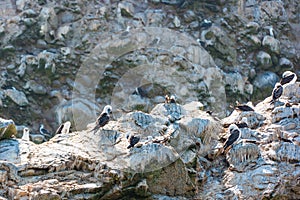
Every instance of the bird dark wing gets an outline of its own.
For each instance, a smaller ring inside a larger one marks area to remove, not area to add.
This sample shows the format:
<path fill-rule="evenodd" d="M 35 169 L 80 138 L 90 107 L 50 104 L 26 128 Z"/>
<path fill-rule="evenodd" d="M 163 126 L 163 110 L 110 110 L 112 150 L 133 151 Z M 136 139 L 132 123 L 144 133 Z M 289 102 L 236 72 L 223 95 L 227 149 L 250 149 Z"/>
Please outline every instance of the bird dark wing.
<path fill-rule="evenodd" d="M 243 122 L 239 122 L 241 123 L 235 123 L 238 127 L 239 128 L 244 128 L 248 127 L 247 123 Z"/>
<path fill-rule="evenodd" d="M 91 130 L 96 132 L 95 130 L 99 129 L 101 127 L 105 126 L 109 121 L 109 115 L 106 113 L 101 113 L 101 115 L 97 118 L 96 122 L 96 126 Z"/>
<path fill-rule="evenodd" d="M 135 136 L 131 136 L 129 140 L 130 145 L 126 148 L 128 149 L 132 147 L 134 147 L 134 145 L 138 143 L 140 139 L 140 138 Z"/>
<path fill-rule="evenodd" d="M 62 124 L 60 124 L 59 128 L 56 130 L 55 135 L 60 134 L 64 126 L 63 122 Z"/>
<path fill-rule="evenodd" d="M 107 113 L 103 113 L 98 117 L 97 121 L 97 125 L 100 127 L 102 127 L 108 123 L 109 119 L 109 115 Z"/>
<path fill-rule="evenodd" d="M 236 108 L 242 111 L 254 111 L 254 109 L 247 105 L 239 105 L 237 106 L 236 107 Z"/>
<path fill-rule="evenodd" d="M 224 147 L 223 148 L 225 149 L 232 145 L 239 137 L 240 133 L 240 131 L 236 129 L 234 130 L 233 130 L 231 134 L 225 143 Z"/>
<path fill-rule="evenodd" d="M 283 87 L 281 86 L 278 87 L 273 90 L 273 95 L 272 96 L 273 100 L 276 100 L 277 99 L 282 95 L 283 91 Z"/>
<path fill-rule="evenodd" d="M 285 77 L 280 80 L 280 84 L 283 85 L 288 83 L 293 80 L 293 79 L 295 75 L 296 74 L 292 74 L 290 75 Z"/>
<path fill-rule="evenodd" d="M 48 130 L 44 129 L 42 129 L 42 134 L 49 135 L 51 135 Z"/>

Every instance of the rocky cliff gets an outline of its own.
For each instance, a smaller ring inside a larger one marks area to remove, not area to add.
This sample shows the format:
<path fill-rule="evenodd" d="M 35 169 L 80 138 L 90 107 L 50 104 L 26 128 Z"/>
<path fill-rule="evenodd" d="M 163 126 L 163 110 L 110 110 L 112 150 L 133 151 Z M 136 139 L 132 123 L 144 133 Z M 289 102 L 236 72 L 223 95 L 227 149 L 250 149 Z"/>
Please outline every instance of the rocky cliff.
<path fill-rule="evenodd" d="M 274 108 L 267 102 L 275 84 L 286 70 L 294 71 L 299 76 L 300 39 L 298 34 L 300 29 L 299 4 L 296 0 L 282 1 L 243 0 L 233 1 L 157 0 L 139 1 L 95 1 L 1 0 L 0 5 L 0 110 L 2 118 L 12 120 L 1 120 L 0 127 L 0 140 L 1 180 L 1 196 L 9 199 L 25 197 L 39 199 L 45 198 L 94 199 L 129 198 L 131 194 L 137 198 L 162 199 L 167 197 L 210 199 L 227 198 L 299 198 L 298 185 L 299 105 L 299 84 L 286 89 L 281 102 L 289 104 L 275 103 Z M 242 142 L 225 155 L 218 151 L 227 137 L 222 126 L 239 121 L 247 116 L 251 129 L 243 129 Z M 94 134 L 85 127 L 95 120 L 103 107 L 110 103 L 113 108 L 113 119 L 104 129 Z M 244 102 L 253 101 L 256 112 L 236 112 L 231 108 L 235 101 Z M 66 121 L 72 121 L 71 134 L 53 136 L 58 125 Z M 128 143 L 127 136 L 132 133 L 141 137 L 137 147 L 127 150 Z M 164 106 L 165 94 L 175 94 L 178 105 Z M 39 124 L 44 124 L 53 137 L 50 141 L 39 133 Z M 21 141 L 24 126 L 29 128 L 31 139 L 36 143 Z M 198 110 L 213 110 L 213 115 L 208 114 Z"/>
<path fill-rule="evenodd" d="M 0 193 L 3 199 L 142 199 L 299 199 L 300 195 L 299 190 L 300 134 L 300 106 L 300 82 L 285 87 L 285 93 L 275 105 L 270 105 L 270 97 L 254 107 L 254 111 L 235 111 L 222 121 L 201 110 L 199 102 L 192 102 L 182 106 L 176 103 L 157 104 L 149 114 L 139 111 L 130 112 L 117 119 L 110 121 L 107 125 L 95 132 L 89 129 L 83 131 L 57 135 L 48 141 L 41 144 L 37 144 L 23 139 L 5 139 L 0 141 L 0 178 L 1 182 Z M 228 138 L 228 133 L 222 126 L 240 121 L 243 116 L 247 118 L 248 127 L 241 129 L 241 139 L 227 153 L 222 151 L 224 139 Z M 128 149 L 129 142 L 128 135 L 133 135 L 141 139 L 133 147 Z"/>
<path fill-rule="evenodd" d="M 28 125 L 36 132 L 40 123 L 53 132 L 62 121 L 77 119 L 75 123 L 78 130 L 84 129 L 87 121 L 93 120 L 104 105 L 109 104 L 131 111 L 136 109 L 148 112 L 158 103 L 163 102 L 161 97 L 168 93 L 176 94 L 179 102 L 201 101 L 205 107 L 224 117 L 231 112 L 229 105 L 238 100 L 242 102 L 262 100 L 271 92 L 274 85 L 284 70 L 293 70 L 299 75 L 299 6 L 296 1 L 252 1 L 248 0 L 230 1 L 195 1 L 191 0 L 157 1 L 80 1 L 43 1 L 5 0 L 0 3 L 0 58 L 1 72 L 0 93 L 2 117 L 11 118 L 19 125 Z M 148 84 L 153 84 L 147 98 L 141 99 L 132 97 L 135 87 Z"/>

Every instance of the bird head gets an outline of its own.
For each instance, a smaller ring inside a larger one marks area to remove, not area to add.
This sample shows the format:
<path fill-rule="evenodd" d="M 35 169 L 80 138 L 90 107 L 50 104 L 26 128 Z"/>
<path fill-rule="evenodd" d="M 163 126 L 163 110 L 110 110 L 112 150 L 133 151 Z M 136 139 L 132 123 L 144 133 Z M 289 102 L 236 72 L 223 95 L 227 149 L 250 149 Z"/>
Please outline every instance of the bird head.
<path fill-rule="evenodd" d="M 176 99 L 175 95 L 171 95 L 170 98 L 170 99 L 175 101 Z"/>
<path fill-rule="evenodd" d="M 23 130 L 24 134 L 25 133 L 29 132 L 29 128 L 25 127 Z"/>
<path fill-rule="evenodd" d="M 275 86 L 275 88 L 278 88 L 283 86 L 279 83 L 276 83 Z"/>
<path fill-rule="evenodd" d="M 247 117 L 243 117 L 241 121 L 247 124 L 248 124 L 248 122 Z"/>
<path fill-rule="evenodd" d="M 231 124 L 229 127 L 229 131 L 230 133 L 235 130 L 238 129 L 237 125 L 235 124 Z"/>
<path fill-rule="evenodd" d="M 64 123 L 64 126 L 68 128 L 72 127 L 71 126 L 71 122 L 69 121 L 68 121 Z"/>
<path fill-rule="evenodd" d="M 282 74 L 282 78 L 284 78 L 288 76 L 293 74 L 293 72 L 291 71 L 286 71 Z"/>
<path fill-rule="evenodd" d="M 112 112 L 112 107 L 110 105 L 106 105 L 103 110 L 104 113 L 111 114 Z"/>

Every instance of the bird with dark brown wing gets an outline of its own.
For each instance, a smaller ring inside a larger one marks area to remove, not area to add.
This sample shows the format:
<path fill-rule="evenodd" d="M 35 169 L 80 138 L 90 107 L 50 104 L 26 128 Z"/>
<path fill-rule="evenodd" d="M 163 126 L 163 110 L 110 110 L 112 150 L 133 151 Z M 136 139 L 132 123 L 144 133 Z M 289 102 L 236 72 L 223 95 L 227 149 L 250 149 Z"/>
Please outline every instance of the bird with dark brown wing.
<path fill-rule="evenodd" d="M 128 139 L 129 143 L 129 146 L 128 144 L 127 149 L 134 147 L 140 140 L 140 137 L 132 135 L 129 135 L 127 139 Z"/>
<path fill-rule="evenodd" d="M 255 110 L 251 107 L 245 104 L 241 104 L 238 102 L 236 102 L 237 105 L 235 107 L 236 110 L 245 111 L 253 111 Z"/>
<path fill-rule="evenodd" d="M 236 124 L 231 124 L 229 127 L 230 136 L 228 138 L 225 142 L 224 146 L 223 147 L 224 151 L 223 152 L 227 153 L 232 146 L 237 143 L 241 136 L 241 132 L 239 128 L 238 128 Z"/>
<path fill-rule="evenodd" d="M 276 83 L 274 88 L 272 92 L 272 101 L 271 99 L 270 104 L 272 104 L 276 102 L 281 96 L 283 92 L 283 88 L 281 84 L 280 83 Z"/>
<path fill-rule="evenodd" d="M 95 132 L 94 133 L 101 127 L 103 127 L 108 123 L 110 119 L 110 115 L 112 112 L 112 107 L 110 105 L 106 105 L 103 110 L 103 111 L 97 119 L 96 122 L 96 126 L 91 130 Z"/>
<path fill-rule="evenodd" d="M 292 84 L 296 82 L 297 80 L 297 75 L 294 73 L 290 71 L 285 71 L 282 75 L 282 77 L 280 81 L 280 83 L 282 86 L 289 83 Z"/>

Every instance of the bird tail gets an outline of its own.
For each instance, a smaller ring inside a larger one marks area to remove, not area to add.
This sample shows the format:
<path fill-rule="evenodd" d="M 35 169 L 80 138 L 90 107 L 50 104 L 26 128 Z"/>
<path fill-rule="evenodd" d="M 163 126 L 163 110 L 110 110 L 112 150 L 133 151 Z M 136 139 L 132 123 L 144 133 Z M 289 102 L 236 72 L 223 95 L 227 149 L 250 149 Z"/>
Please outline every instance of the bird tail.
<path fill-rule="evenodd" d="M 94 132 L 94 135 L 100 127 L 97 123 L 95 126 L 91 131 Z"/>
<path fill-rule="evenodd" d="M 273 98 L 269 103 L 270 103 L 270 105 L 274 104 L 275 102 Z"/>

